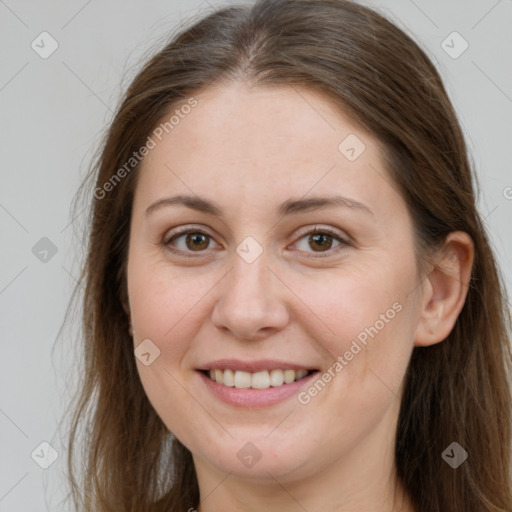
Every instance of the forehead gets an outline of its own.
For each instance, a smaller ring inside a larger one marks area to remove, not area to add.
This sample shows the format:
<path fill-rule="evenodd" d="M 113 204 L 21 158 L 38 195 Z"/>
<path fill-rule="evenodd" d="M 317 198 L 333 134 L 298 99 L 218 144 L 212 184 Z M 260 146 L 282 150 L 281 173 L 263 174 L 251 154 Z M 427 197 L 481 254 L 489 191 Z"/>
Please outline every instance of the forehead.
<path fill-rule="evenodd" d="M 173 115 L 175 125 L 168 127 L 164 136 L 172 134 L 175 144 L 193 153 L 189 157 L 197 156 L 197 143 L 201 143 L 201 149 L 223 160 L 254 157 L 257 163 L 267 158 L 279 159 L 283 154 L 289 159 L 307 159 L 314 152 L 321 151 L 338 157 L 338 145 L 342 138 L 350 133 L 356 133 L 371 146 L 377 145 L 377 141 L 368 133 L 364 133 L 328 98 L 315 91 L 293 87 L 252 87 L 245 83 L 234 83 L 227 85 L 207 88 L 195 96 L 197 106 L 179 119 Z M 162 119 L 163 124 L 172 116 L 164 115 Z M 181 107 L 175 106 L 172 111 L 179 111 Z M 154 150 L 151 156 L 162 153 Z M 303 142 L 308 141 L 308 147 L 304 147 Z M 369 147 L 370 152 L 375 148 Z"/>
<path fill-rule="evenodd" d="M 336 192 L 373 202 L 384 188 L 390 188 L 385 179 L 380 146 L 377 140 L 354 124 L 331 100 L 317 92 L 293 87 L 251 87 L 243 82 L 211 87 L 194 96 L 197 103 L 193 109 L 184 109 L 160 135 L 161 140 L 152 136 L 156 144 L 143 161 L 137 194 L 147 202 L 156 200 L 166 192 L 208 195 L 233 202 L 236 194 L 240 206 L 241 200 L 275 205 L 293 196 L 316 195 Z M 162 123 L 167 122 L 179 106 L 162 118 Z"/>

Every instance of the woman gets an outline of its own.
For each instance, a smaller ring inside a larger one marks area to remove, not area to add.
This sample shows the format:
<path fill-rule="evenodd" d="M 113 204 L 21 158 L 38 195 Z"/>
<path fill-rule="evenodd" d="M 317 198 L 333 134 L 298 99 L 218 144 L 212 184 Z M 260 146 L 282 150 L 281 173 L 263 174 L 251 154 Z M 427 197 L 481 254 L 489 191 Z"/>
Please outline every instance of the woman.
<path fill-rule="evenodd" d="M 84 376 L 70 437 L 69 468 L 77 510 L 154 511 L 280 510 L 505 512 L 512 510 L 510 475 L 511 404 L 509 372 L 511 360 L 504 292 L 476 203 L 463 133 L 436 69 L 419 47 L 405 33 L 373 10 L 345 0 L 261 0 L 252 5 L 219 9 L 182 32 L 147 63 L 130 86 L 110 128 L 94 172 L 95 185 L 87 263 L 84 269 Z M 74 477 L 75 442 L 81 424 L 88 425 L 88 451 L 83 482 Z"/>

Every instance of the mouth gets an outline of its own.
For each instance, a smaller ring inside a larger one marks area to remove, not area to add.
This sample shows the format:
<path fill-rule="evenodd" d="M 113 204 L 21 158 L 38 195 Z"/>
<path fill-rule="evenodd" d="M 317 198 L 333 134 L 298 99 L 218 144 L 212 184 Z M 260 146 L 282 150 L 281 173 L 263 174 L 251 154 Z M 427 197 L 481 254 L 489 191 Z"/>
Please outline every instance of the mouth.
<path fill-rule="evenodd" d="M 319 374 L 319 369 L 305 366 L 299 363 L 284 360 L 270 359 L 254 360 L 250 361 L 238 359 L 217 359 L 195 369 L 206 392 L 219 401 L 237 408 L 264 408 L 276 405 L 287 400 L 291 400 Z"/>
<path fill-rule="evenodd" d="M 319 370 L 299 369 L 277 369 L 257 371 L 253 373 L 245 371 L 219 368 L 205 370 L 198 370 L 202 373 L 210 380 L 220 385 L 228 388 L 265 390 L 271 388 L 282 387 L 304 379 Z"/>

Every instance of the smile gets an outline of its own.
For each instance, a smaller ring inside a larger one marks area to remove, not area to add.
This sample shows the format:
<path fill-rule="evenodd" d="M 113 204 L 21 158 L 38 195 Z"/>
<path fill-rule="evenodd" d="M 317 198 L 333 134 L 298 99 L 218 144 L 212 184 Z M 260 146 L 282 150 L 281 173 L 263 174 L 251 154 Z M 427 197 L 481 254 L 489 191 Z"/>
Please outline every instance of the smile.
<path fill-rule="evenodd" d="M 212 369 L 204 372 L 211 380 L 226 387 L 232 387 L 240 389 L 267 389 L 271 387 L 278 387 L 284 384 L 289 384 L 302 379 L 314 371 L 313 370 L 299 369 L 301 370 L 288 369 L 284 370 L 280 369 L 265 370 L 252 373 L 245 371 L 226 369 Z"/>

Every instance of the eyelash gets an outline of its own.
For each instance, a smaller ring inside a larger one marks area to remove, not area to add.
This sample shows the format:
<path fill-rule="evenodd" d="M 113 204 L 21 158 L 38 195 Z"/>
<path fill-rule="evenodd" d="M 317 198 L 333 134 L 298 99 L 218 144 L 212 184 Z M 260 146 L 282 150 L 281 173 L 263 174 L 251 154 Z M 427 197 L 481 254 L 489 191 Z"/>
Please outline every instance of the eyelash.
<path fill-rule="evenodd" d="M 340 236 L 340 235 L 331 229 L 319 227 L 318 226 L 302 234 L 298 240 L 300 240 L 305 237 L 317 234 L 325 234 L 331 236 L 340 243 L 337 247 L 331 248 L 326 251 L 316 252 L 314 258 L 331 256 L 333 252 L 337 252 L 345 246 L 350 245 L 348 241 Z M 204 235 L 210 239 L 213 239 L 213 237 L 200 229 L 194 228 L 187 228 L 174 233 L 171 237 L 163 238 L 161 245 L 164 248 L 178 255 L 186 257 L 200 257 L 203 255 L 197 254 L 195 255 L 190 253 L 190 251 L 183 251 L 172 247 L 171 242 L 187 234 L 199 234 Z M 204 252 L 206 251 L 198 251 L 198 253 Z"/>

